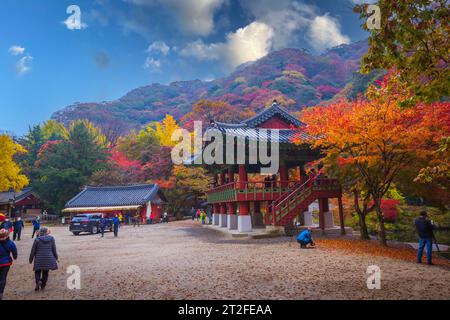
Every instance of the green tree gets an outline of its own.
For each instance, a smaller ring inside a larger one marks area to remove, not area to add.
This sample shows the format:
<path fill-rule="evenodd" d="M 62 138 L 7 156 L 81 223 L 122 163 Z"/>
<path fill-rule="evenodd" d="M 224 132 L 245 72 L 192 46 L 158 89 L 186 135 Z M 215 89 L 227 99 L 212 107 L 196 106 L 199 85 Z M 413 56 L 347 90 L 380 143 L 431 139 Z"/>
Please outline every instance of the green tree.
<path fill-rule="evenodd" d="M 380 0 L 376 3 L 380 9 L 381 17 L 380 29 L 369 29 L 366 22 L 373 13 L 367 11 L 367 4 L 357 5 L 354 9 L 360 16 L 364 22 L 361 27 L 370 32 L 368 53 L 362 58 L 361 71 L 366 73 L 378 69 L 394 69 L 399 72 L 400 80 L 414 95 L 415 100 L 429 102 L 438 100 L 444 97 L 448 97 L 450 85 L 449 51 L 449 25 L 450 17 L 449 2 L 445 0 Z"/>
<path fill-rule="evenodd" d="M 85 120 L 79 120 L 71 124 L 68 133 L 68 140 L 48 141 L 43 145 L 38 154 L 38 159 L 36 162 L 36 173 L 37 177 L 34 184 L 37 191 L 48 205 L 52 208 L 57 211 L 61 210 L 64 206 L 65 202 L 75 195 L 94 173 L 105 168 L 107 162 L 108 154 L 106 147 L 106 140 L 94 126 L 89 122 Z"/>
<path fill-rule="evenodd" d="M 42 134 L 43 138 L 47 141 L 52 140 L 64 140 L 68 139 L 68 132 L 64 125 L 54 120 L 47 120 L 43 125 L 41 131 L 42 129 Z"/>
<path fill-rule="evenodd" d="M 38 153 L 45 141 L 43 137 L 42 130 L 40 125 L 35 125 L 29 128 L 28 133 L 22 138 L 18 142 L 28 151 L 25 153 L 23 153 L 17 156 L 18 161 L 24 172 L 30 179 L 32 184 L 34 180 L 35 176 L 35 163 L 38 158 Z"/>

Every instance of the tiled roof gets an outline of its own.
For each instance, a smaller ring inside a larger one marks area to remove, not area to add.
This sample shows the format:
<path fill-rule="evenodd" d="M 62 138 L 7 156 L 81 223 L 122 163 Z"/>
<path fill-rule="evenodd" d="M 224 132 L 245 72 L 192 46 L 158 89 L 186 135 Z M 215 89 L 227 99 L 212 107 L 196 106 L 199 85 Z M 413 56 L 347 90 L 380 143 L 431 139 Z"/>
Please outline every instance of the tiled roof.
<path fill-rule="evenodd" d="M 215 127 L 222 128 L 254 128 L 272 118 L 277 117 L 282 119 L 295 127 L 299 127 L 305 124 L 293 116 L 287 111 L 275 102 L 271 106 L 260 113 L 250 118 L 239 123 L 230 123 L 216 122 L 214 123 Z"/>
<path fill-rule="evenodd" d="M 27 187 L 29 188 L 24 188 L 24 189 L 18 192 L 10 191 L 4 192 L 0 192 L 0 204 L 5 204 L 9 203 L 10 199 L 14 199 L 14 195 L 15 197 L 15 201 L 17 202 L 30 195 L 33 191 L 31 187 Z"/>
<path fill-rule="evenodd" d="M 143 205 L 154 198 L 158 193 L 164 202 L 166 200 L 159 187 L 157 184 L 143 184 L 141 185 L 121 186 L 93 187 L 89 186 L 87 187 L 77 195 L 66 203 L 66 207 L 90 207 L 113 206 L 138 205 Z"/>
<path fill-rule="evenodd" d="M 303 138 L 305 141 L 308 137 L 307 134 L 298 130 L 290 129 L 270 129 L 248 128 L 229 128 L 219 127 L 208 129 L 211 130 L 217 130 L 226 135 L 249 140 L 267 141 L 274 142 L 290 144 L 293 143 L 292 139 L 298 135 L 299 138 Z"/>

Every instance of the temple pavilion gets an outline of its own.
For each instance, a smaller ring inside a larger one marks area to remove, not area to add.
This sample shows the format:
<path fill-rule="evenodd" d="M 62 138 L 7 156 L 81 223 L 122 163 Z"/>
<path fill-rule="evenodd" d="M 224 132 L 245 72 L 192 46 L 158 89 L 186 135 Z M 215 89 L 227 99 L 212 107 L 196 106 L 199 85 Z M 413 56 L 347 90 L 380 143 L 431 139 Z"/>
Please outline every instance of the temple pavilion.
<path fill-rule="evenodd" d="M 208 166 L 209 171 L 215 173 L 215 183 L 207 193 L 207 201 L 213 206 L 213 224 L 224 228 L 235 229 L 241 232 L 249 232 L 254 228 L 271 226 L 280 227 L 291 225 L 295 219 L 303 225 L 323 229 L 337 229 L 334 225 L 333 217 L 329 207 L 329 198 L 338 198 L 339 217 L 341 234 L 345 234 L 340 184 L 337 180 L 323 177 L 316 178 L 308 177 L 305 172 L 305 164 L 319 159 L 320 155 L 318 151 L 312 150 L 306 142 L 307 135 L 298 129 L 305 125 L 274 101 L 272 105 L 260 113 L 239 123 L 225 123 L 212 121 L 205 134 L 222 135 L 224 142 L 228 138 L 233 142 L 233 153 L 237 150 L 239 142 L 245 141 L 245 160 L 238 160 L 238 151 L 231 160 L 226 158 L 230 154 L 229 143 L 224 143 L 223 164 L 201 165 Z M 269 145 L 268 154 L 278 151 L 279 163 L 278 170 L 271 174 L 262 174 L 261 169 L 267 167 L 267 163 L 260 158 L 251 160 L 250 152 L 261 149 L 265 145 Z M 319 225 L 313 224 L 312 213 L 309 209 L 310 204 L 317 201 L 319 210 Z M 293 137 L 305 140 L 304 144 L 293 144 Z M 185 164 L 194 164 L 194 159 L 203 154 L 198 154 L 189 160 Z M 202 153 L 205 152 L 208 142 L 203 145 Z"/>

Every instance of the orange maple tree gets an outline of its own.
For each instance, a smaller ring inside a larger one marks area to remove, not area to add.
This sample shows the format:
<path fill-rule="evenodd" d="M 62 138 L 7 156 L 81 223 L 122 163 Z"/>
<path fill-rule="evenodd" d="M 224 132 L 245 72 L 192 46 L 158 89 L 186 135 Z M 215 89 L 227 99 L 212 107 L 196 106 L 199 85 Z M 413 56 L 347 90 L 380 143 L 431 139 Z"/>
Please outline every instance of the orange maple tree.
<path fill-rule="evenodd" d="M 383 211 L 381 205 L 381 200 L 397 177 L 405 167 L 412 166 L 417 159 L 424 161 L 432 154 L 441 139 L 450 133 L 450 103 L 419 104 L 408 108 L 403 108 L 399 102 L 409 98 L 400 93 L 395 93 L 392 87 L 392 82 L 388 85 L 384 81 L 379 88 L 374 85 L 370 86 L 365 97 L 361 97 L 354 101 L 342 100 L 326 106 L 319 106 L 307 109 L 303 112 L 302 121 L 307 124 L 305 130 L 309 134 L 312 147 L 321 149 L 326 159 L 332 162 L 340 161 L 355 168 L 357 172 L 357 183 L 362 184 L 373 200 L 379 223 L 379 236 L 381 244 L 386 245 Z M 297 139 L 293 142 L 303 143 Z"/>

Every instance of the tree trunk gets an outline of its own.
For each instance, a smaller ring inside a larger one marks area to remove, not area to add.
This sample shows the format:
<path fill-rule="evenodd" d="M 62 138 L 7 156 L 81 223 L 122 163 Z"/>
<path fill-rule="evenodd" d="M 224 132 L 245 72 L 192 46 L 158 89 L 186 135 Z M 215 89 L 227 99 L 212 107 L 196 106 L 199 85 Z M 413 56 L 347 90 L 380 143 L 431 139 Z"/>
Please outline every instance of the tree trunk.
<path fill-rule="evenodd" d="M 364 210 L 366 209 L 365 205 L 363 210 L 360 209 L 359 202 L 359 192 L 358 190 L 354 190 L 353 195 L 354 193 L 354 207 L 356 212 L 358 216 L 358 220 L 360 229 L 360 234 L 361 240 L 369 240 L 369 238 L 366 221 L 366 213 L 368 213 Z"/>
<path fill-rule="evenodd" d="M 361 240 L 370 240 L 367 228 L 366 219 L 366 218 L 365 214 L 358 214 L 360 230 L 360 234 Z"/>
<path fill-rule="evenodd" d="M 386 235 L 383 213 L 381 209 L 381 201 L 377 199 L 376 201 L 375 199 L 375 209 L 376 211 L 379 224 L 379 240 L 381 245 L 386 246 L 387 246 Z"/>

